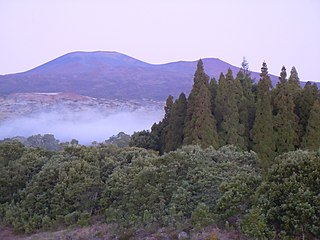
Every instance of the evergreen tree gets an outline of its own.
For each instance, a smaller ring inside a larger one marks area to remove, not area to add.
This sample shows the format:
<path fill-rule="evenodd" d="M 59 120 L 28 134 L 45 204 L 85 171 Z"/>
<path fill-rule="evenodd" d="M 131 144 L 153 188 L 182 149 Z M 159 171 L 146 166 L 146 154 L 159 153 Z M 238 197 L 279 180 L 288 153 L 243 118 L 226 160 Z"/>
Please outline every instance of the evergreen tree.
<path fill-rule="evenodd" d="M 172 107 L 171 113 L 171 117 L 169 118 L 168 125 L 166 129 L 165 142 L 164 152 L 167 152 L 175 150 L 180 147 L 182 146 L 183 140 L 183 135 L 184 125 L 187 108 L 187 102 L 186 97 L 184 93 L 181 93 L 179 97 L 175 102 Z"/>
<path fill-rule="evenodd" d="M 242 87 L 239 80 L 238 85 L 237 84 L 233 77 L 231 69 L 228 69 L 226 76 L 226 78 L 222 78 L 221 83 L 219 80 L 218 91 L 216 101 L 216 107 L 217 116 L 219 116 L 218 133 L 223 145 L 227 144 L 231 144 L 243 147 L 245 146 L 243 137 L 244 133 L 244 127 L 240 125 L 239 118 L 238 106 L 242 100 L 243 96 Z"/>
<path fill-rule="evenodd" d="M 270 164 L 270 163 L 274 156 L 274 148 L 275 148 L 273 140 L 273 129 L 272 114 L 271 97 L 270 90 L 272 86 L 268 71 L 267 65 L 264 61 L 263 63 L 260 76 L 261 76 L 258 86 L 255 121 L 252 132 L 253 140 L 253 150 L 257 153 L 261 160 L 261 165 L 265 170 Z"/>
<path fill-rule="evenodd" d="M 217 130 L 218 132 L 221 131 L 222 127 L 223 117 L 223 110 L 224 112 L 223 105 L 224 105 L 223 102 L 225 101 L 224 96 L 225 95 L 223 89 L 227 89 L 227 84 L 226 79 L 223 73 L 221 72 L 219 79 L 217 90 L 217 97 L 216 95 L 214 106 L 215 104 L 215 109 L 214 113 L 217 123 Z M 222 141 L 220 145 L 223 145 Z M 219 140 L 221 141 L 220 138 Z M 223 98 L 222 96 L 223 94 Z"/>
<path fill-rule="evenodd" d="M 275 149 L 277 156 L 285 152 L 292 151 L 298 146 L 298 118 L 294 112 L 295 106 L 293 96 L 290 92 L 289 84 L 286 79 L 286 69 L 283 65 L 280 75 L 279 81 L 274 91 L 273 109 L 275 114 L 273 123 L 274 137 L 276 149 Z"/>
<path fill-rule="evenodd" d="M 300 82 L 296 68 L 293 66 L 291 70 L 288 82 L 289 83 L 289 87 L 291 91 L 292 94 L 294 94 L 295 99 L 301 90 L 301 87 Z"/>
<path fill-rule="evenodd" d="M 167 133 L 167 127 L 171 116 L 171 112 L 173 104 L 173 96 L 169 95 L 166 101 L 165 108 L 164 106 L 165 114 L 163 120 L 158 123 L 154 123 L 154 124 L 151 129 L 151 137 L 156 144 L 157 147 L 153 149 L 160 152 L 160 154 L 163 154 L 164 152 L 165 144 L 165 140 Z"/>
<path fill-rule="evenodd" d="M 240 72 L 242 73 L 243 77 L 242 79 L 244 80 L 248 77 L 249 77 L 251 73 L 250 73 L 249 69 L 249 65 L 245 57 L 243 57 L 243 60 L 241 64 Z"/>
<path fill-rule="evenodd" d="M 318 98 L 314 103 L 310 113 L 310 118 L 309 116 L 308 124 L 306 129 L 306 133 L 303 138 L 303 147 L 310 150 L 318 150 L 320 147 L 320 101 Z"/>
<path fill-rule="evenodd" d="M 210 86 L 211 97 L 212 113 L 214 116 L 216 106 L 215 104 L 217 93 L 218 85 L 215 78 L 213 77 L 210 82 L 209 86 Z"/>
<path fill-rule="evenodd" d="M 159 148 L 160 155 L 161 154 L 165 153 L 164 152 L 166 135 L 168 134 L 167 129 L 168 124 L 171 117 L 171 113 L 173 105 L 173 96 L 169 95 L 166 101 L 166 104 L 164 108 L 165 112 L 165 115 L 159 127 L 160 127 Z"/>
<path fill-rule="evenodd" d="M 251 135 L 251 131 L 253 126 L 255 113 L 255 97 L 253 91 L 253 87 L 252 80 L 249 73 L 247 73 L 248 69 L 244 72 L 241 68 L 235 80 L 236 85 L 236 89 L 239 91 L 238 96 L 237 105 L 238 103 L 239 118 L 240 126 L 243 128 L 241 137 L 242 136 L 244 140 L 244 144 L 247 149 L 251 149 L 252 142 Z"/>
<path fill-rule="evenodd" d="M 296 105 L 295 110 L 296 115 L 298 115 L 297 110 L 297 108 L 298 100 L 301 94 L 302 90 L 300 83 L 299 77 L 295 67 L 293 66 L 290 72 L 290 75 L 288 81 L 288 85 L 290 93 L 293 97 L 295 105 Z"/>
<path fill-rule="evenodd" d="M 188 98 L 186 119 L 185 123 L 184 136 L 184 144 L 198 144 L 204 147 L 213 146 L 217 148 L 219 146 L 218 141 L 215 118 L 212 114 L 211 105 L 211 97 L 208 80 L 209 78 L 204 72 L 202 60 L 198 60 L 197 69 L 194 76 L 194 82 L 193 87 Z"/>
<path fill-rule="evenodd" d="M 297 115 L 299 118 L 299 138 L 301 143 L 302 139 L 302 138 L 305 134 L 308 121 L 310 114 L 310 112 L 315 100 L 317 99 L 318 91 L 317 85 L 316 84 L 312 84 L 309 82 L 307 82 L 304 87 L 297 99 L 296 102 L 296 107 L 295 111 Z"/>

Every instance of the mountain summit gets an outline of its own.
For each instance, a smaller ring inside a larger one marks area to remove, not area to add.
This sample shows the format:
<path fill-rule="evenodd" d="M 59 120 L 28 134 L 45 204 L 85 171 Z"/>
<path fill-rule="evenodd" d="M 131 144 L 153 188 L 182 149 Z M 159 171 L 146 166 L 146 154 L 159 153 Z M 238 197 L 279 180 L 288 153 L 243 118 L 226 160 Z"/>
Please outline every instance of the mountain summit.
<path fill-rule="evenodd" d="M 144 99 L 165 100 L 169 94 L 177 97 L 182 91 L 188 94 L 192 86 L 194 73 L 196 69 L 197 61 L 188 62 L 182 61 L 164 64 L 155 65 L 144 62 L 123 54 L 114 52 L 97 51 L 99 52 L 75 52 L 64 55 L 29 71 L 21 73 L 0 76 L 0 95 L 6 95 L 14 93 L 19 93 L 42 92 L 48 93 L 61 92 L 71 92 L 92 97 L 101 97 L 111 99 L 120 99 L 124 100 L 137 99 Z M 208 75 L 217 79 L 221 72 L 226 73 L 229 67 L 233 71 L 234 77 L 240 69 L 216 58 L 207 58 L 203 60 L 205 70 Z M 258 80 L 260 74 L 252 72 L 252 77 Z M 272 76 L 273 83 L 277 81 L 278 77 Z"/>

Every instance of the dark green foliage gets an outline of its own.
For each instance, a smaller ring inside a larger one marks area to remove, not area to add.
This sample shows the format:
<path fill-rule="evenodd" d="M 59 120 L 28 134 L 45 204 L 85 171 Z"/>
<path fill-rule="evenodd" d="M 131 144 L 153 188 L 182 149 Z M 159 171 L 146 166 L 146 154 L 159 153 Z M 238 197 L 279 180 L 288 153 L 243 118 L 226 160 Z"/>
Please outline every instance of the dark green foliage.
<path fill-rule="evenodd" d="M 256 190 L 260 185 L 262 180 L 260 176 L 258 170 L 257 172 L 245 173 L 240 173 L 231 178 L 228 182 L 224 182 L 221 184 L 219 189 L 222 194 L 221 198 L 217 202 L 215 213 L 216 211 L 218 221 L 223 225 L 232 226 L 239 229 L 240 225 L 240 221 L 247 213 L 251 209 L 255 202 L 255 194 Z"/>
<path fill-rule="evenodd" d="M 40 134 L 36 134 L 38 135 L 33 135 L 29 137 L 25 138 L 26 137 L 19 137 L 7 138 L 0 142 L 9 142 L 16 141 L 21 143 L 25 146 L 29 148 L 42 148 L 47 150 L 54 151 L 62 150 L 65 143 L 60 143 L 59 140 L 55 139 L 54 135 L 50 134 L 46 134 L 42 135 Z"/>
<path fill-rule="evenodd" d="M 229 144 L 233 144 L 244 148 L 245 144 L 243 136 L 244 134 L 244 125 L 240 124 L 238 107 L 243 99 L 242 87 L 239 81 L 237 83 L 233 78 L 232 71 L 229 69 L 225 78 L 221 75 L 219 80 L 217 97 L 216 98 L 216 114 L 218 122 L 217 124 L 218 128 L 218 132 L 220 139 L 221 145 Z"/>
<path fill-rule="evenodd" d="M 203 64 L 201 60 L 199 60 L 196 71 L 194 77 L 194 84 L 188 99 L 184 133 L 184 145 L 193 144 L 198 144 L 204 147 L 212 146 L 217 147 L 219 146 L 218 142 L 218 138 L 216 130 L 216 124 L 214 116 L 212 114 L 211 97 L 208 80 L 209 78 L 205 73 L 203 68 Z"/>
<path fill-rule="evenodd" d="M 153 132 L 151 132 L 147 130 L 136 132 L 132 135 L 129 144 L 129 146 L 134 147 L 138 147 L 148 149 L 152 149 L 158 151 L 159 149 L 159 136 L 157 135 L 155 135 L 155 129 L 159 126 L 156 124 L 154 124 L 152 128 L 153 130 Z"/>
<path fill-rule="evenodd" d="M 167 152 L 175 150 L 180 147 L 182 146 L 183 140 L 183 133 L 187 107 L 187 101 L 184 93 L 181 93 L 179 97 L 175 102 L 172 107 L 171 114 L 170 118 L 168 120 L 168 124 L 165 130 L 166 134 L 165 136 L 164 147 L 164 152 Z"/>
<path fill-rule="evenodd" d="M 26 146 L 36 148 L 43 148 L 49 150 L 55 151 L 60 150 L 62 149 L 57 139 L 55 139 L 54 135 L 50 134 L 44 134 L 43 136 L 39 134 L 35 135 L 28 137 L 26 142 Z"/>
<path fill-rule="evenodd" d="M 10 224 L 17 230 L 22 230 L 28 232 L 32 232 L 40 228 L 45 228 L 59 224 L 86 224 L 92 215 L 99 212 L 99 200 L 105 182 L 116 167 L 122 164 L 128 165 L 138 155 L 142 158 L 155 155 L 144 150 L 136 150 L 119 149 L 112 146 L 84 147 L 78 146 L 70 146 L 62 152 L 52 152 L 52 154 L 47 154 L 40 149 L 32 150 L 25 150 L 25 154 L 18 160 L 12 160 L 12 167 L 14 171 L 20 171 L 21 179 L 15 178 L 11 180 L 3 181 L 12 187 L 16 183 L 17 188 L 15 193 L 10 193 L 11 189 L 2 187 L 0 196 L 7 196 L 0 202 L 7 206 L 3 213 L 5 221 Z M 6 175 L 10 174 L 11 169 L 3 169 Z M 15 194 L 12 198 L 10 195 Z"/>
<path fill-rule="evenodd" d="M 220 195 L 218 189 L 222 181 L 227 181 L 233 177 L 236 173 L 249 173 L 254 171 L 254 166 L 257 161 L 255 154 L 251 153 L 239 152 L 233 147 L 225 147 L 218 151 L 211 148 L 203 151 L 200 147 L 188 146 L 157 158 L 136 158 L 130 164 L 117 169 L 113 172 L 106 184 L 106 188 L 101 201 L 102 207 L 106 209 L 106 215 L 107 221 L 115 221 L 131 226 L 143 224 L 151 224 L 155 223 L 167 225 L 173 225 L 180 224 L 193 217 L 194 221 L 201 224 L 205 224 L 213 210 L 216 202 Z M 207 211 L 207 216 L 200 220 L 196 213 L 202 209 L 196 210 L 200 202 L 206 205 L 210 211 Z"/>
<path fill-rule="evenodd" d="M 207 205 L 203 203 L 199 203 L 198 205 L 192 213 L 191 220 L 192 224 L 194 225 L 196 229 L 201 229 L 213 223 L 213 219 L 208 206 Z"/>
<path fill-rule="evenodd" d="M 271 96 L 270 92 L 271 84 L 270 78 L 268 74 L 268 69 L 265 61 L 261 69 L 260 80 L 258 84 L 258 88 L 256 108 L 256 113 L 255 120 L 252 132 L 253 140 L 253 149 L 258 155 L 261 160 L 261 165 L 265 170 L 271 165 L 271 161 L 274 156 L 274 150 L 275 148 L 273 140 L 273 122 L 271 102 Z"/>
<path fill-rule="evenodd" d="M 315 239 L 315 237 L 320 236 L 320 198 L 319 194 L 320 184 L 319 178 L 320 172 L 320 157 L 319 152 L 311 152 L 297 151 L 284 154 L 276 159 L 277 163 L 271 168 L 266 180 L 262 184 L 257 192 L 258 198 L 257 204 L 254 208 L 255 210 L 249 214 L 248 218 L 252 217 L 252 214 L 258 213 L 260 220 L 254 219 L 246 223 L 251 225 L 250 229 L 259 229 L 258 224 L 262 223 L 266 224 L 266 228 L 258 230 L 254 235 L 258 238 L 258 234 L 263 235 L 263 232 L 273 232 L 276 238 L 285 239 L 301 238 L 302 239 Z M 275 238 L 270 236 L 267 238 Z"/>
<path fill-rule="evenodd" d="M 0 219 L 15 229 L 30 233 L 40 229 L 51 229 L 58 225 L 89 225 L 91 217 L 97 215 L 105 215 L 107 222 L 115 222 L 124 228 L 133 227 L 170 226 L 176 228 L 189 225 L 196 229 L 200 229 L 212 223 L 239 229 L 251 236 L 261 238 L 273 238 L 276 233 L 280 237 L 295 237 L 305 235 L 306 239 L 319 235 L 319 201 L 318 196 L 320 168 L 319 152 L 292 152 L 278 157 L 275 164 L 263 179 L 260 173 L 259 160 L 254 152 L 243 152 L 233 146 L 225 146 L 216 151 L 212 146 L 204 150 L 199 146 L 186 146 L 158 157 L 154 151 L 138 148 L 118 148 L 113 145 L 100 145 L 88 147 L 77 145 L 70 145 L 60 152 L 50 152 L 39 149 L 28 149 L 14 142 L 5 142 L 0 145 L 1 153 L 7 153 L 16 148 L 20 153 L 10 160 L 5 167 L 1 168 L 1 190 Z"/>
<path fill-rule="evenodd" d="M 215 110 L 214 114 L 216 119 L 216 123 L 218 132 L 222 129 L 223 117 L 223 112 L 224 110 L 221 104 L 223 104 L 225 95 L 221 90 L 227 89 L 227 84 L 226 79 L 223 73 L 221 73 L 219 79 L 217 95 L 215 99 Z M 221 143 L 222 146 L 222 140 L 219 139 Z"/>
<path fill-rule="evenodd" d="M 26 187 L 20 194 L 20 202 L 16 205 L 12 205 L 12 212 L 6 212 L 6 218 L 9 223 L 21 222 L 21 227 L 27 232 L 29 232 L 42 227 L 41 219 L 47 216 L 54 222 L 58 221 L 60 215 L 65 217 L 64 223 L 68 225 L 76 223 L 76 219 L 75 211 L 86 212 L 92 214 L 97 205 L 98 196 L 101 191 L 102 183 L 100 176 L 99 168 L 88 162 L 75 157 L 71 157 L 61 155 L 57 155 L 51 159 L 48 163 L 44 165 L 40 172 L 35 175 Z M 40 221 L 33 223 L 35 217 L 40 218 Z"/>
<path fill-rule="evenodd" d="M 170 94 L 166 101 L 165 108 L 164 106 L 165 114 L 163 120 L 158 123 L 154 123 L 151 129 L 151 133 L 149 135 L 149 140 L 147 141 L 149 146 L 145 149 L 150 149 L 158 151 L 162 154 L 164 153 L 166 145 L 166 136 L 168 133 L 168 127 L 169 121 L 171 117 L 171 113 L 173 105 L 173 98 Z M 141 145 L 131 144 L 129 145 L 132 146 L 142 147 Z"/>
<path fill-rule="evenodd" d="M 166 146 L 166 140 L 168 133 L 168 128 L 169 122 L 171 118 L 172 114 L 173 102 L 173 96 L 169 95 L 166 101 L 166 104 L 164 108 L 165 112 L 165 115 L 163 119 L 159 124 L 159 148 L 160 154 L 163 154 L 165 150 Z"/>
<path fill-rule="evenodd" d="M 25 151 L 25 146 L 24 148 L 23 144 L 18 141 L 4 141 L 0 146 L 0 167 L 7 166 L 10 161 L 13 161 L 18 159 L 22 156 L 24 151 Z"/>
<path fill-rule="evenodd" d="M 266 221 L 265 216 L 262 212 L 260 208 L 251 208 L 249 212 L 241 221 L 240 226 L 241 230 L 244 234 L 253 238 L 254 239 L 273 239 L 273 237 L 274 233 L 267 227 L 269 227 Z"/>
<path fill-rule="evenodd" d="M 0 158 L 4 158 L 6 165 L 2 165 L 0 169 L 0 204 L 13 200 L 18 198 L 18 191 L 23 189 L 32 178 L 36 174 L 40 171 L 43 165 L 47 162 L 50 155 L 46 151 L 40 150 L 27 149 L 18 142 L 5 142 L 0 145 L 1 153 Z M 8 161 L 7 154 L 10 153 L 10 157 Z M 14 155 L 14 151 L 16 151 Z"/>
<path fill-rule="evenodd" d="M 114 136 L 111 136 L 109 139 L 104 142 L 104 144 L 111 144 L 121 148 L 126 147 L 128 147 L 131 139 L 130 135 L 123 133 L 125 132 L 121 132 Z"/>
<path fill-rule="evenodd" d="M 310 112 L 315 100 L 317 99 L 318 95 L 318 89 L 316 84 L 312 84 L 309 82 L 307 82 L 304 87 L 304 88 L 298 96 L 296 100 L 296 106 L 295 111 L 297 115 L 299 118 L 299 136 L 300 142 L 302 142 L 302 138 L 305 134 L 309 117 L 310 116 Z"/>
<path fill-rule="evenodd" d="M 252 149 L 252 139 L 251 132 L 253 127 L 255 116 L 255 95 L 253 91 L 254 85 L 253 87 L 253 82 L 247 69 L 242 69 L 238 73 L 236 79 L 235 78 L 237 88 L 242 90 L 242 92 L 238 93 L 237 102 L 239 114 L 239 122 L 241 127 L 245 129 L 242 131 L 242 136 L 244 140 L 244 144 L 247 149 Z M 241 85 L 240 89 L 239 81 Z"/>
<path fill-rule="evenodd" d="M 216 99 L 218 90 L 218 86 L 217 82 L 215 78 L 212 78 L 210 81 L 209 88 L 210 86 L 211 98 L 212 114 L 214 115 L 216 111 Z"/>
<path fill-rule="evenodd" d="M 294 93 L 292 89 L 286 79 L 286 70 L 283 65 L 281 72 L 279 80 L 280 80 L 273 92 L 273 107 L 274 117 L 273 126 L 275 145 L 276 146 L 275 150 L 277 155 L 279 155 L 285 152 L 292 151 L 296 149 L 299 145 L 298 130 L 299 130 L 298 123 L 298 118 L 294 112 L 295 108 L 294 99 Z"/>
<path fill-rule="evenodd" d="M 310 116 L 308 120 L 308 123 L 306 128 L 306 132 L 303 138 L 303 142 L 302 144 L 303 148 L 311 150 L 318 150 L 320 147 L 320 100 L 315 100 L 312 108 L 310 112 Z"/>
<path fill-rule="evenodd" d="M 288 81 L 290 90 L 293 94 L 294 99 L 296 99 L 296 96 L 297 98 L 300 91 L 301 91 L 301 87 L 300 82 L 297 71 L 295 67 L 292 67 L 291 71 L 290 72 L 289 80 Z"/>

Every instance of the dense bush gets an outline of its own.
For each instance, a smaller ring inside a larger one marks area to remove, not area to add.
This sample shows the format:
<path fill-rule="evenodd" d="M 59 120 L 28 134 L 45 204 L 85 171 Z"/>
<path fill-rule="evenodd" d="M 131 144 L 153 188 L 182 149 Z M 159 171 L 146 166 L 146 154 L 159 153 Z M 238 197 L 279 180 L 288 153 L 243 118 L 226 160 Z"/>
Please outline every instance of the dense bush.
<path fill-rule="evenodd" d="M 208 207 L 212 215 L 217 199 L 220 197 L 219 186 L 223 181 L 228 181 L 235 175 L 239 173 L 247 174 L 254 173 L 256 168 L 251 164 L 257 160 L 255 153 L 247 153 L 239 152 L 233 147 L 225 147 L 218 151 L 212 148 L 204 150 L 197 146 L 186 146 L 181 149 L 164 155 L 160 157 L 145 158 L 137 157 L 133 159 L 130 165 L 124 165 L 116 169 L 107 181 L 104 192 L 101 199 L 101 205 L 105 210 L 107 221 L 113 221 L 120 222 L 126 225 L 138 226 L 155 223 L 160 223 L 164 225 L 171 225 L 180 224 L 191 218 L 192 214 L 201 202 Z"/>
<path fill-rule="evenodd" d="M 124 228 L 169 226 L 175 228 L 193 227 L 198 230 L 213 223 L 242 231 L 246 234 L 255 238 L 284 238 L 304 237 L 309 239 L 320 235 L 319 229 L 320 203 L 319 195 L 320 183 L 320 152 L 297 151 L 284 154 L 278 157 L 268 173 L 260 174 L 261 164 L 255 153 L 242 151 L 232 146 L 226 146 L 217 150 L 211 147 L 203 149 L 198 146 L 187 146 L 160 156 L 156 152 L 139 148 L 118 148 L 112 145 L 107 146 L 103 144 L 87 147 L 69 143 L 62 151 L 51 151 L 27 148 L 17 142 L 2 142 L 0 146 L 0 216 L 2 221 L 20 231 L 32 232 L 38 229 L 50 229 L 58 225 L 88 225 L 92 216 L 101 215 L 109 222 L 115 222 Z"/>
<path fill-rule="evenodd" d="M 267 233 L 275 235 L 281 238 L 287 238 L 300 237 L 303 239 L 311 239 L 320 236 L 320 152 L 299 151 L 291 152 L 282 155 L 277 158 L 277 163 L 273 165 L 266 179 L 259 188 L 256 195 L 258 199 L 253 209 L 246 218 L 244 222 L 244 229 L 249 233 L 253 227 L 258 230 L 250 234 L 256 237 Z M 266 224 L 267 228 L 261 228 L 256 225 Z M 256 221 L 258 217 L 261 221 Z"/>

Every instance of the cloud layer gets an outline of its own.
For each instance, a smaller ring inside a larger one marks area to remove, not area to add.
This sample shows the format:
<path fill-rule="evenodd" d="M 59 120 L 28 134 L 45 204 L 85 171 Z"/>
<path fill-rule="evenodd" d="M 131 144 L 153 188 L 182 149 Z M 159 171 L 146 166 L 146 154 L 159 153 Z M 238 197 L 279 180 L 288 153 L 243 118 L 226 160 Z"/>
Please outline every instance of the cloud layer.
<path fill-rule="evenodd" d="M 0 124 L 0 139 L 18 136 L 28 137 L 37 134 L 52 134 L 61 141 L 69 141 L 72 139 L 77 139 L 82 144 L 89 144 L 94 141 L 101 142 L 120 132 L 131 134 L 135 131 L 146 129 L 150 129 L 153 123 L 159 121 L 163 116 L 163 112 L 160 110 L 147 111 L 142 109 L 130 112 L 126 111 L 117 112 L 109 115 L 106 115 L 94 110 L 79 112 L 61 111 L 63 112 L 45 112 L 24 117 L 6 120 Z"/>

